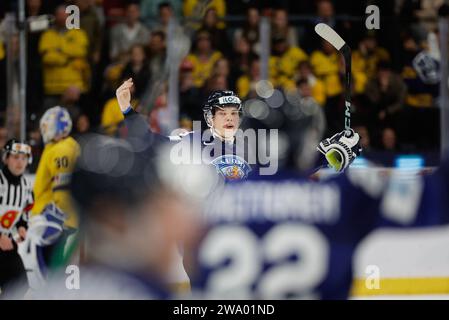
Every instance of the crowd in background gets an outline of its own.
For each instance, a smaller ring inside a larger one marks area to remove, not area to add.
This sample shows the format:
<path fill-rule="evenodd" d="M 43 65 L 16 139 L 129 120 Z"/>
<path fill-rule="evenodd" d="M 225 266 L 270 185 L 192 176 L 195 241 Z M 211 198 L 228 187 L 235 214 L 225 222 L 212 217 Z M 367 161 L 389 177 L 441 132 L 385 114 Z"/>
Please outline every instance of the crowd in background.
<path fill-rule="evenodd" d="M 262 17 L 268 17 L 271 23 L 269 70 L 269 82 L 284 93 L 296 90 L 301 96 L 322 107 L 326 115 L 329 134 L 342 129 L 344 105 L 344 64 L 338 52 L 316 35 L 313 29 L 318 22 L 324 22 L 335 28 L 352 48 L 352 64 L 354 116 L 353 125 L 362 137 L 364 151 L 383 150 L 393 152 L 410 152 L 437 150 L 439 146 L 439 114 L 438 110 L 439 82 L 433 74 L 421 74 L 414 64 L 417 56 L 423 52 L 431 59 L 430 64 L 439 62 L 437 13 L 444 11 L 444 0 L 348 1 L 317 0 L 313 1 L 292 1 L 210 0 L 206 6 L 199 0 L 26 0 L 26 14 L 28 18 L 46 14 L 54 14 L 52 26 L 47 30 L 28 33 L 27 50 L 27 130 L 37 160 L 42 149 L 37 120 L 45 110 L 55 105 L 65 106 L 72 115 L 76 135 L 96 130 L 111 135 L 121 135 L 123 117 L 115 99 L 115 90 L 122 81 L 132 77 L 135 85 L 133 106 L 149 115 L 148 120 L 153 130 L 158 131 L 160 111 L 166 107 L 168 99 L 167 70 L 171 62 L 167 57 L 169 20 L 175 18 L 181 25 L 172 32 L 186 34 L 191 41 L 190 52 L 179 61 L 179 82 L 180 126 L 190 128 L 192 120 L 202 120 L 202 104 L 211 91 L 219 89 L 234 89 L 243 100 L 257 97 L 257 85 L 261 78 L 261 38 L 259 24 Z M 14 118 L 7 106 L 7 81 L 0 81 L 0 145 L 11 133 L 5 129 L 7 118 Z M 380 9 L 381 19 L 380 30 L 367 30 L 365 26 L 365 7 L 375 3 Z M 80 9 L 81 29 L 67 29 L 65 6 L 75 3 Z M 6 80 L 6 44 L 3 36 L 0 45 L 0 77 Z M 1 1 L 0 15 L 16 10 L 16 1 Z M 18 57 L 18 39 L 12 42 L 14 58 Z M 425 65 L 422 70 L 433 70 Z"/>

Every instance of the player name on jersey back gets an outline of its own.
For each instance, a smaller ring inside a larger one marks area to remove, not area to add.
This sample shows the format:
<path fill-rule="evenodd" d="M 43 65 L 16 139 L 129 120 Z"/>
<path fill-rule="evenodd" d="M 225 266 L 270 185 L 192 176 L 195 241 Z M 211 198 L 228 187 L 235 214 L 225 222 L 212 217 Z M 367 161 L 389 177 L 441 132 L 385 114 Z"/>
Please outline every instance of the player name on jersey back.
<path fill-rule="evenodd" d="M 219 222 L 273 221 L 273 222 L 293 219 L 316 224 L 333 224 L 337 222 L 340 216 L 340 190 L 334 183 L 322 184 L 301 183 L 297 181 L 257 182 L 246 182 L 226 186 L 218 192 L 214 193 L 207 203 L 204 217 L 210 223 Z"/>

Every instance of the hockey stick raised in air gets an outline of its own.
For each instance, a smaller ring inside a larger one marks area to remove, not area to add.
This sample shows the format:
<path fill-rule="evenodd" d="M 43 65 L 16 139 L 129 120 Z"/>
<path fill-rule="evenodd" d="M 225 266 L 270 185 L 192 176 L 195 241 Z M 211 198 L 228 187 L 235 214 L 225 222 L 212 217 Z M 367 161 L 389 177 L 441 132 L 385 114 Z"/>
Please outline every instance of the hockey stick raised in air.
<path fill-rule="evenodd" d="M 315 26 L 315 32 L 321 37 L 330 43 L 334 47 L 343 55 L 345 63 L 345 117 L 344 121 L 345 129 L 349 130 L 351 126 L 351 114 L 350 110 L 351 106 L 351 49 L 335 30 L 334 31 L 331 27 L 324 23 L 320 23 Z"/>

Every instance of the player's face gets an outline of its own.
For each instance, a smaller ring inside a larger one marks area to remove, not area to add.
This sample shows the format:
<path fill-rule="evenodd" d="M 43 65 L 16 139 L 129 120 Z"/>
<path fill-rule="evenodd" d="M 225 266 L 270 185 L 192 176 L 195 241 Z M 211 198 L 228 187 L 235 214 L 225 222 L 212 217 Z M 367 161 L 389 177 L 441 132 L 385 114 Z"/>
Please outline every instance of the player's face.
<path fill-rule="evenodd" d="M 16 176 L 19 176 L 23 174 L 27 166 L 28 162 L 28 156 L 20 153 L 21 154 L 11 154 L 6 158 L 5 163 L 11 173 Z"/>
<path fill-rule="evenodd" d="M 237 130 L 238 130 L 240 119 L 240 115 L 237 107 L 226 107 L 221 109 L 217 109 L 213 118 L 213 126 L 215 131 L 222 137 L 226 139 L 229 139 L 235 136 Z"/>

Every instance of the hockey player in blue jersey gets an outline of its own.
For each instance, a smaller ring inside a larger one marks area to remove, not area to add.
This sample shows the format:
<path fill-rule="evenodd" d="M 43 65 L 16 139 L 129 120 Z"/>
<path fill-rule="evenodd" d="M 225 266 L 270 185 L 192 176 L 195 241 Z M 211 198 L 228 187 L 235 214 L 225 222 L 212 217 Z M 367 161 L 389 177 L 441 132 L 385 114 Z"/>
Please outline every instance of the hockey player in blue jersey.
<path fill-rule="evenodd" d="M 305 168 L 304 162 L 312 163 L 307 156 L 323 130 L 316 125 L 319 112 L 312 115 L 295 118 L 284 116 L 280 130 L 288 141 L 288 148 L 280 156 L 283 169 L 273 176 L 251 175 L 248 180 L 227 184 L 213 194 L 204 210 L 204 231 L 195 243 L 186 245 L 185 262 L 195 296 L 210 299 L 283 299 L 287 298 L 344 299 L 348 297 L 352 280 L 352 260 L 355 249 L 362 239 L 375 228 L 384 226 L 399 227 L 422 227 L 449 223 L 449 166 L 447 160 L 434 175 L 414 179 L 400 174 L 387 179 L 374 172 L 351 169 L 342 174 L 320 183 L 308 181 L 298 168 Z M 263 128 L 270 127 L 274 122 L 254 120 L 253 126 Z M 319 143 L 321 148 L 329 148 L 330 140 Z M 289 114 L 284 104 L 280 114 Z M 351 151 L 341 147 L 341 153 Z"/>
<path fill-rule="evenodd" d="M 250 161 L 258 153 L 255 145 L 249 145 L 244 136 L 239 134 L 239 128 L 242 121 L 242 102 L 233 91 L 215 91 L 208 98 L 203 107 L 204 118 L 210 130 L 201 136 L 201 130 L 168 137 L 157 134 L 148 129 L 148 125 L 144 118 L 137 114 L 130 105 L 131 97 L 130 89 L 133 85 L 132 79 L 128 79 L 117 89 L 116 93 L 120 108 L 125 117 L 125 123 L 128 130 L 129 141 L 143 149 L 148 149 L 147 156 L 152 157 L 157 146 L 165 142 L 171 141 L 188 146 L 187 161 L 195 161 L 195 155 L 190 155 L 197 150 L 200 154 L 200 160 L 214 165 L 217 171 L 226 181 L 246 179 L 253 170 L 259 167 Z M 318 163 L 318 167 L 329 164 L 338 171 L 343 171 L 353 161 L 360 151 L 358 134 L 351 131 L 343 131 L 324 141 L 318 149 L 323 155 Z M 199 147 L 195 149 L 195 143 L 199 143 Z M 316 154 L 315 145 L 312 152 Z"/>

